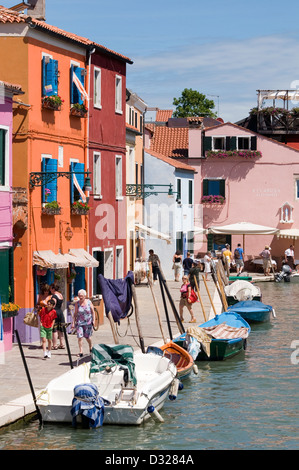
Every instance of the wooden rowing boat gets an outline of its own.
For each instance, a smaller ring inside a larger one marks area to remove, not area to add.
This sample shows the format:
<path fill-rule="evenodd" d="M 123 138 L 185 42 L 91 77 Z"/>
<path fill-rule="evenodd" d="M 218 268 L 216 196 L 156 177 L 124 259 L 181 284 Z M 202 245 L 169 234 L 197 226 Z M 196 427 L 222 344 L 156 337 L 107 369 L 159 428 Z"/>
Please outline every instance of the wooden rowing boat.
<path fill-rule="evenodd" d="M 177 369 L 177 378 L 181 380 L 189 376 L 194 368 L 194 361 L 192 357 L 189 352 L 177 344 L 172 341 L 170 341 L 159 348 L 163 351 L 164 356 L 174 363 Z"/>

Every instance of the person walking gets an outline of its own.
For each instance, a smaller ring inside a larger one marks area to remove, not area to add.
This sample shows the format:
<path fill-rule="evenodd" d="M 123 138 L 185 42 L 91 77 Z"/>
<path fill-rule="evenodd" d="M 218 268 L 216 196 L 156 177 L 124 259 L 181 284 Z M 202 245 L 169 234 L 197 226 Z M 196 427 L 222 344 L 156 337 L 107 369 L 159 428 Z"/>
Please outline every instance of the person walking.
<path fill-rule="evenodd" d="M 192 266 L 193 260 L 191 257 L 191 256 L 190 252 L 187 252 L 187 256 L 186 257 L 183 261 L 183 262 L 184 275 L 189 275 L 190 270 Z"/>
<path fill-rule="evenodd" d="M 200 285 L 199 274 L 201 271 L 199 260 L 194 259 L 193 262 L 192 266 L 189 273 L 189 278 L 190 284 L 192 289 L 196 291 L 196 286 L 194 277 L 195 278 L 196 278 L 198 288 L 198 290 Z"/>
<path fill-rule="evenodd" d="M 191 317 L 190 323 L 195 323 L 196 319 L 194 315 L 192 307 L 192 303 L 188 302 L 188 298 L 191 294 L 191 287 L 188 276 L 187 275 L 183 275 L 182 280 L 183 284 L 181 286 L 180 290 L 181 294 L 179 306 L 179 310 L 180 318 L 182 322 L 184 321 L 183 314 L 184 307 L 186 307 L 190 313 Z"/>
<path fill-rule="evenodd" d="M 155 254 L 153 249 L 150 249 L 149 251 L 149 255 L 148 262 L 151 263 L 153 276 L 153 284 L 155 284 L 155 282 L 158 278 L 158 273 L 160 265 L 160 260 L 157 254 Z"/>
<path fill-rule="evenodd" d="M 212 259 L 211 252 L 209 251 L 207 251 L 204 257 L 204 266 L 205 280 L 208 281 L 208 274 L 211 273 L 211 263 Z"/>
<path fill-rule="evenodd" d="M 92 342 L 91 337 L 93 333 L 93 325 L 95 321 L 95 313 L 94 308 L 92 302 L 88 299 L 86 299 L 87 292 L 82 288 L 78 293 L 79 300 L 75 303 L 75 310 L 73 319 L 72 328 L 76 327 L 79 348 L 79 352 L 78 357 L 83 357 L 83 338 L 85 338 L 89 346 L 90 353 L 92 348 Z"/>
<path fill-rule="evenodd" d="M 232 254 L 230 250 L 230 245 L 227 244 L 225 249 L 222 254 L 223 255 L 224 265 L 226 269 L 227 273 L 227 277 L 228 275 L 229 277 L 230 271 L 232 260 Z"/>
<path fill-rule="evenodd" d="M 271 260 L 270 262 L 271 256 L 270 249 L 268 245 L 265 245 L 265 247 L 263 251 L 258 255 L 261 256 L 261 257 L 263 261 L 263 265 L 264 275 L 269 276 L 270 274 L 271 264 Z"/>
<path fill-rule="evenodd" d="M 240 276 L 244 268 L 244 257 L 245 255 L 240 243 L 238 243 L 237 247 L 234 251 L 234 259 L 236 264 L 237 276 Z"/>
<path fill-rule="evenodd" d="M 64 342 L 64 335 L 62 325 L 65 321 L 64 315 L 62 310 L 63 296 L 60 291 L 60 287 L 56 282 L 50 285 L 51 298 L 55 300 L 55 308 L 57 316 L 54 326 L 53 331 L 53 350 L 61 349 L 65 349 Z M 59 347 L 57 343 L 59 338 Z"/>
<path fill-rule="evenodd" d="M 173 258 L 173 265 L 175 281 L 179 282 L 180 280 L 181 271 L 182 263 L 182 255 L 180 250 L 177 250 L 174 255 Z"/>
<path fill-rule="evenodd" d="M 286 250 L 285 251 L 285 263 L 289 265 L 293 271 L 295 268 L 295 260 L 294 247 L 293 245 L 289 245 L 291 246 Z"/>
<path fill-rule="evenodd" d="M 40 318 L 41 322 L 40 327 L 40 336 L 42 340 L 42 347 L 44 356 L 43 359 L 51 358 L 51 352 L 53 332 L 53 327 L 57 316 L 56 312 L 54 308 L 55 304 L 55 300 L 50 298 L 47 302 L 47 306 L 42 307 L 39 313 Z M 47 348 L 47 341 L 48 343 L 48 351 Z"/>

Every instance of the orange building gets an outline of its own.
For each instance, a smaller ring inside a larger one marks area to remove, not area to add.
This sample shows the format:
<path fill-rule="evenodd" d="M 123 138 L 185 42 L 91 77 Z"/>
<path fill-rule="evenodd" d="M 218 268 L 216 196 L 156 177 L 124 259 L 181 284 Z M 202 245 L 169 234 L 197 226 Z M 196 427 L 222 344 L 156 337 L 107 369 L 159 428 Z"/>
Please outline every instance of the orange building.
<path fill-rule="evenodd" d="M 57 278 L 64 298 L 63 309 L 79 288 L 86 287 L 89 268 L 98 265 L 97 261 L 88 254 L 88 206 L 84 184 L 88 184 L 87 123 L 85 106 L 86 100 L 85 90 L 88 86 L 88 74 L 87 51 L 92 46 L 90 41 L 14 11 L 0 7 L 0 48 L 1 80 L 20 83 L 24 92 L 22 99 L 14 101 L 13 140 L 13 207 L 15 302 L 22 307 L 14 325 L 23 331 L 22 340 L 34 340 L 33 334 L 39 335 L 36 329 L 26 332 L 22 320 L 26 312 L 35 306 L 42 282 L 52 283 Z M 76 275 L 75 281 L 71 283 L 73 271 Z"/>

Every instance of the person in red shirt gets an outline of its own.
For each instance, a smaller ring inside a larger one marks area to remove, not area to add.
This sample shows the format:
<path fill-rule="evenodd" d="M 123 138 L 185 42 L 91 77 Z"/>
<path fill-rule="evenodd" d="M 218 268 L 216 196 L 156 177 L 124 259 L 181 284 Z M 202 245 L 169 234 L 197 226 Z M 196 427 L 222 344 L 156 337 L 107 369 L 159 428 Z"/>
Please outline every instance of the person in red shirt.
<path fill-rule="evenodd" d="M 42 346 L 44 355 L 44 359 L 51 358 L 52 336 L 52 332 L 56 317 L 57 317 L 56 310 L 54 310 L 55 302 L 54 298 L 47 301 L 47 306 L 42 308 L 39 313 L 41 321 L 40 330 L 40 336 L 42 340 Z M 46 345 L 48 340 L 48 350 L 47 352 Z"/>

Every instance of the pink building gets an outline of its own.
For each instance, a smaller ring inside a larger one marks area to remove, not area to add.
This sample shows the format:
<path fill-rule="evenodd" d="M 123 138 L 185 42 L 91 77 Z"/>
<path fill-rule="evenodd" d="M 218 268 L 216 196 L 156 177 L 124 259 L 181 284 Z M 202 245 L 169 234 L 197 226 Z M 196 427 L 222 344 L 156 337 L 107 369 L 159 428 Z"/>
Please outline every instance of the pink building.
<path fill-rule="evenodd" d="M 246 222 L 283 230 L 299 228 L 299 151 L 271 139 L 230 123 L 226 123 L 215 127 L 193 130 L 189 130 L 189 163 L 198 168 L 195 200 L 202 204 L 202 218 L 204 228 L 219 227 L 241 222 Z M 273 258 L 280 262 L 286 248 L 294 241 L 290 239 L 280 238 L 273 234 L 257 235 L 210 234 L 207 238 L 207 248 L 211 249 L 220 247 L 229 242 L 233 250 L 238 243 L 245 244 L 245 251 L 248 260 L 258 256 L 266 244 L 271 245 Z"/>
<path fill-rule="evenodd" d="M 13 302 L 14 281 L 13 280 L 13 232 L 12 228 L 13 224 L 12 209 L 12 132 L 13 110 L 13 103 L 14 95 L 23 94 L 20 86 L 7 83 L 0 80 L 0 211 L 1 215 L 0 220 L 0 297 L 1 305 Z M 0 343 L 0 352 L 11 349 L 12 343 L 12 332 L 13 318 L 12 313 L 9 313 L 2 310 L 4 339 Z"/>

